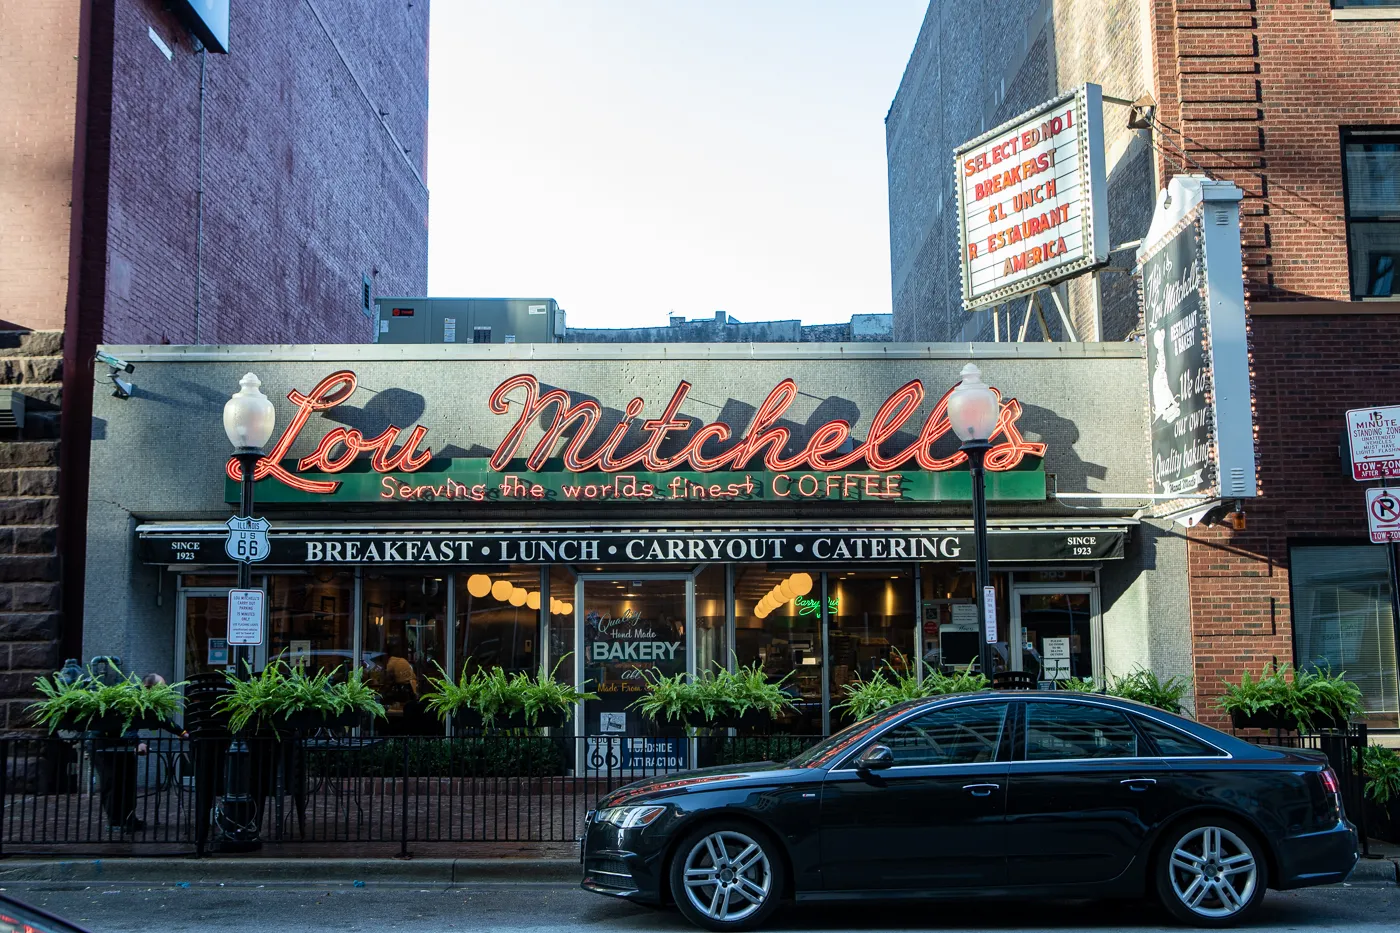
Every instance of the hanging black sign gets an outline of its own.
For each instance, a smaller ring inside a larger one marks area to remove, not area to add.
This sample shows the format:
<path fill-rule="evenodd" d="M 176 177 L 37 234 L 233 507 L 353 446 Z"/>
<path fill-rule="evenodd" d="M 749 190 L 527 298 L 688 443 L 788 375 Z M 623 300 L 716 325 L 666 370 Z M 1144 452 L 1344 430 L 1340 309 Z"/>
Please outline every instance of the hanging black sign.
<path fill-rule="evenodd" d="M 1175 234 L 1167 237 L 1141 262 L 1141 292 L 1147 348 L 1153 481 L 1156 494 L 1189 495 L 1205 492 L 1214 486 L 1210 455 L 1214 428 L 1210 403 L 1212 385 L 1208 339 L 1207 289 L 1201 252 L 1200 208 L 1196 208 Z"/>
<path fill-rule="evenodd" d="M 278 532 L 273 528 L 269 565 L 410 565 L 429 566 L 491 564 L 584 563 L 616 564 L 738 562 L 811 564 L 954 560 L 966 562 L 974 559 L 974 535 L 968 530 L 904 529 L 835 532 L 771 530 L 644 532 L 549 530 L 534 533 L 382 531 L 372 532 L 305 531 Z M 1078 529 L 994 530 L 989 539 L 990 559 L 1000 561 L 1060 561 L 1113 559 L 1123 557 L 1123 529 Z M 223 545 L 224 537 L 213 531 L 189 533 L 162 531 L 141 531 L 140 551 L 143 562 L 161 564 L 230 564 Z"/>

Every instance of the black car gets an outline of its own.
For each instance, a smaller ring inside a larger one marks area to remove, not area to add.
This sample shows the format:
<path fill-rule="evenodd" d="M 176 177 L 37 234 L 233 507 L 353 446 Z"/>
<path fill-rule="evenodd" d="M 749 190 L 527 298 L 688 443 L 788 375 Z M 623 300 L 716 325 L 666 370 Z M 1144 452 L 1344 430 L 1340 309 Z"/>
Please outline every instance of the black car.
<path fill-rule="evenodd" d="M 1319 754 L 1253 746 L 1219 731 L 1132 701 L 1073 693 L 985 692 L 902 703 L 833 736 L 789 762 L 717 768 L 660 776 L 614 790 L 588 817 L 582 847 L 584 889 L 649 904 L 673 903 L 695 924 L 716 931 L 757 927 L 786 898 L 802 901 L 981 896 L 1136 897 L 1154 892 L 1177 919 L 1202 926 L 1228 926 L 1256 910 L 1266 888 L 1285 889 L 1342 881 L 1357 863 L 1357 835 L 1344 815 L 1336 777 Z"/>

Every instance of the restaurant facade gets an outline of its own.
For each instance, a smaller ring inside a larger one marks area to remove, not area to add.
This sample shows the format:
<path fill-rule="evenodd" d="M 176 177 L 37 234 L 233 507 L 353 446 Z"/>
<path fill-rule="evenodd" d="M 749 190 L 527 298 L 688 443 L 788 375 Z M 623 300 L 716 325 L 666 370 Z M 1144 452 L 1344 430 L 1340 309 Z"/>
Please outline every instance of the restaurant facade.
<path fill-rule="evenodd" d="M 135 367 L 130 398 L 95 394 L 84 628 L 85 655 L 114 654 L 130 669 L 182 679 L 230 667 L 226 594 L 237 578 L 226 521 L 237 510 L 239 470 L 221 424 L 223 404 L 251 372 L 278 412 L 274 437 L 255 473 L 256 514 L 268 520 L 269 556 L 254 566 L 254 585 L 266 590 L 266 635 L 255 664 L 277 657 L 323 670 L 363 665 L 387 704 L 383 734 L 441 733 L 421 701 L 429 677 L 495 666 L 511 671 L 553 670 L 596 693 L 570 727 L 579 735 L 642 736 L 647 726 L 631 706 L 648 676 L 756 663 L 799 694 L 798 710 L 777 727 L 795 734 L 821 734 L 843 726 L 845 688 L 883 668 L 962 670 L 978 656 L 970 473 L 946 418 L 947 396 L 971 361 L 1003 398 L 1002 416 L 986 461 L 999 665 L 1030 672 L 1045 686 L 1066 676 L 1099 678 L 1147 666 L 1165 677 L 1192 669 L 1183 536 L 1169 525 L 1139 517 L 1152 504 L 1144 351 L 1140 344 L 635 345 L 107 347 Z"/>

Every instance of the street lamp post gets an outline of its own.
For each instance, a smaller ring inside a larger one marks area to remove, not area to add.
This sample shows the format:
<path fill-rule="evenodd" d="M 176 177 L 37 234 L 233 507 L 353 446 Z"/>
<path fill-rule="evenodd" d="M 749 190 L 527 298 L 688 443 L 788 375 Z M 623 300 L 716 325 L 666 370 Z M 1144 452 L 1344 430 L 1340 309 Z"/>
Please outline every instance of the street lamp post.
<path fill-rule="evenodd" d="M 271 438 L 275 423 L 275 408 L 260 390 L 260 381 L 254 373 L 247 373 L 240 381 L 240 389 L 224 404 L 223 424 L 240 470 L 240 518 L 252 519 L 254 509 L 254 476 L 257 463 L 264 455 L 263 448 Z M 217 825 L 220 831 L 220 847 L 226 851 L 256 848 L 259 844 L 256 820 L 256 804 L 252 792 L 250 749 L 242 736 L 233 736 L 226 756 L 225 785 Z M 252 653 L 250 645 L 230 645 L 230 654 L 236 677 L 251 676 Z M 238 589 L 250 589 L 252 583 L 251 560 L 243 559 L 238 562 Z"/>
<path fill-rule="evenodd" d="M 988 627 L 989 612 L 988 591 L 990 585 L 984 460 L 991 445 L 989 440 L 1000 418 L 1000 398 L 994 390 L 982 382 L 979 368 L 970 362 L 962 370 L 962 380 L 949 396 L 947 410 L 953 431 L 962 442 L 961 449 L 968 458 L 972 490 L 976 562 L 976 591 L 981 633 L 979 655 L 982 674 L 990 679 L 992 675 L 992 653 Z"/>

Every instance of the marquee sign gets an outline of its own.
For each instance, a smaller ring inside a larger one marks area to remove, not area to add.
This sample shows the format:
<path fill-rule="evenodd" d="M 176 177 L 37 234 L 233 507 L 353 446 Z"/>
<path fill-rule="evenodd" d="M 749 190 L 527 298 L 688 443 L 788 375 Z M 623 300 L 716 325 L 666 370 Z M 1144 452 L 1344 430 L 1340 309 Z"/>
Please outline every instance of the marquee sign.
<path fill-rule="evenodd" d="M 1070 93 L 1043 104 L 954 149 L 964 306 L 969 309 L 995 303 L 1072 276 L 1108 261 L 1107 206 L 1101 87 L 1089 83 Z"/>
<path fill-rule="evenodd" d="M 434 460 L 423 424 L 407 430 L 391 424 L 372 438 L 355 428 L 335 427 L 325 434 L 312 454 L 295 460 L 286 456 L 312 416 L 347 402 L 357 388 L 357 374 L 344 369 L 326 377 L 308 393 L 288 392 L 296 411 L 270 451 L 255 467 L 254 479 L 275 481 L 258 489 L 258 501 L 511 501 L 532 502 L 770 500 L 927 500 L 971 497 L 961 450 L 938 454 L 934 448 L 953 436 L 946 408 L 951 389 L 937 401 L 912 442 L 897 440 L 926 398 L 923 383 L 914 379 L 891 394 L 874 415 L 863 439 L 854 439 L 850 422 L 839 419 L 820 425 L 794 451 L 792 432 L 779 424 L 799 393 L 794 379 L 783 379 L 768 395 L 742 433 L 722 421 L 696 426 L 679 414 L 692 385 L 682 380 L 657 418 L 641 420 L 647 401 L 634 397 L 605 437 L 593 436 L 604 415 L 601 406 L 590 398 L 575 403 L 563 388 L 542 392 L 539 381 L 530 374 L 509 377 L 490 394 L 488 408 L 494 415 L 515 415 L 506 435 L 488 459 Z M 1016 399 L 1006 399 L 986 460 L 992 496 L 1044 499 L 1044 476 L 1036 471 L 1047 445 L 1024 440 L 1017 423 L 1023 410 Z M 231 457 L 226 466 L 229 494 L 235 497 L 242 467 Z M 546 425 L 542 437 L 526 451 L 525 435 L 536 424 Z M 549 470 L 560 447 L 557 469 Z"/>
<path fill-rule="evenodd" d="M 534 532 L 459 531 L 449 532 L 401 531 L 273 530 L 270 564 L 303 566 L 406 565 L 422 567 L 477 564 L 715 562 L 764 562 L 776 564 L 865 563 L 917 560 L 974 560 L 976 540 L 970 528 L 934 527 L 848 531 L 770 529 L 646 531 L 633 532 L 551 529 Z M 1122 558 L 1125 532 L 1120 528 L 991 529 L 988 559 L 1000 561 L 1068 561 Z M 157 564 L 229 564 L 216 530 L 138 529 L 142 561 Z"/>

